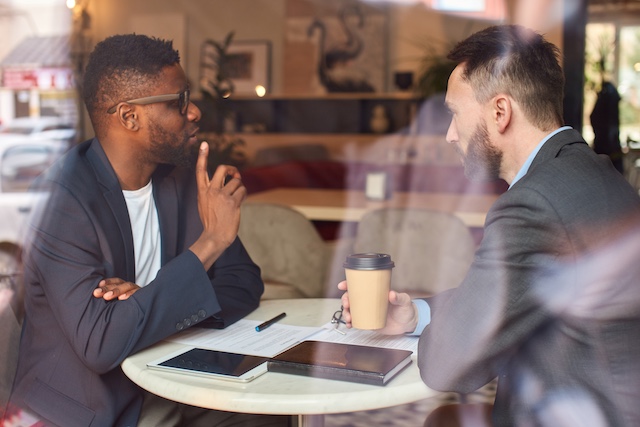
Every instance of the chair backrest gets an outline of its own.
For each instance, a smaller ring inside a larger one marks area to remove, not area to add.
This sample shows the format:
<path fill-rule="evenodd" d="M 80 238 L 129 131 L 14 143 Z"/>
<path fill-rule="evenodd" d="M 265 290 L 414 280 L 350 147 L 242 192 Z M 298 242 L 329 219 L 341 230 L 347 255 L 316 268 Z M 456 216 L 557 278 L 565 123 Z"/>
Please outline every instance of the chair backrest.
<path fill-rule="evenodd" d="M 252 259 L 262 269 L 262 277 L 267 286 L 272 282 L 291 286 L 305 297 L 318 297 L 323 296 L 327 269 L 328 248 L 311 222 L 301 213 L 287 206 L 262 203 L 244 203 L 242 207 L 239 236 Z"/>
<path fill-rule="evenodd" d="M 459 285 L 473 260 L 476 247 L 471 232 L 459 218 L 450 214 L 419 209 L 383 208 L 366 213 L 359 223 L 354 248 L 355 252 L 380 252 L 390 254 L 396 265 L 392 272 L 392 289 L 410 293 L 416 296 L 430 295 Z"/>

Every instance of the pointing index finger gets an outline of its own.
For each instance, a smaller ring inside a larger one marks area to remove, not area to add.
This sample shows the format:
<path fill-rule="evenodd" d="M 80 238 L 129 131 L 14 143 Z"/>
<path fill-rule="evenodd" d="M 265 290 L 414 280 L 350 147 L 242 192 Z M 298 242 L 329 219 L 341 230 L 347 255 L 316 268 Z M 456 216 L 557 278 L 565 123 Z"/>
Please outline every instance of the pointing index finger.
<path fill-rule="evenodd" d="M 207 142 L 203 141 L 200 146 L 196 166 L 196 177 L 197 183 L 199 188 L 206 188 L 209 183 L 209 177 L 207 168 L 208 160 L 209 146 Z"/>

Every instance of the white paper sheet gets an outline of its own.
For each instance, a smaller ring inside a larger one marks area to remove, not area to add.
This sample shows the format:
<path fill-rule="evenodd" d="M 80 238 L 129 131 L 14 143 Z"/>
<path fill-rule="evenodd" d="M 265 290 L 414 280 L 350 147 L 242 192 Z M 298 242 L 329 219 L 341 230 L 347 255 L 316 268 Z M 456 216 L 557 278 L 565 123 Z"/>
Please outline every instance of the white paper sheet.
<path fill-rule="evenodd" d="M 243 354 L 247 354 L 259 356 L 272 357 L 305 339 L 311 335 L 318 332 L 321 328 L 284 325 L 280 324 L 275 324 L 257 333 L 255 327 L 263 322 L 252 320 L 242 319 L 224 329 L 216 329 L 192 328 L 174 335 L 166 340 L 195 347 L 229 352 Z"/>
<path fill-rule="evenodd" d="M 409 350 L 417 354 L 418 337 L 405 335 L 384 335 L 374 331 L 353 329 L 348 329 L 341 325 L 339 329 L 342 333 L 335 331 L 335 324 L 326 323 L 321 330 L 309 338 L 318 341 L 323 341 L 347 343 L 377 347 L 382 347 Z"/>
<path fill-rule="evenodd" d="M 335 324 L 328 323 L 321 327 L 309 327 L 275 324 L 258 333 L 254 328 L 262 322 L 251 320 L 243 319 L 224 329 L 214 329 L 192 328 L 174 335 L 166 340 L 194 347 L 259 356 L 272 357 L 306 339 L 323 341 L 349 343 L 370 346 L 403 349 L 417 352 L 418 337 L 402 335 L 393 336 L 383 335 L 374 331 L 340 328 L 344 334 L 335 331 Z"/>

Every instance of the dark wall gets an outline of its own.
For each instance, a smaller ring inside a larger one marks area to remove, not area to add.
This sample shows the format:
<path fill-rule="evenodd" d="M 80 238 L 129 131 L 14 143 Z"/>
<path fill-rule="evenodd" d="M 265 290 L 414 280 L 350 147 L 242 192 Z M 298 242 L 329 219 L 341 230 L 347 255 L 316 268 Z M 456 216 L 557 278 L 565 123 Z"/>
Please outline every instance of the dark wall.
<path fill-rule="evenodd" d="M 415 98 L 395 98 L 390 94 L 388 98 L 383 96 L 358 98 L 350 97 L 341 98 L 331 97 L 325 98 L 293 99 L 277 98 L 235 99 L 231 98 L 215 102 L 205 99 L 194 101 L 201 110 L 203 115 L 200 124 L 202 131 L 215 131 L 220 128 L 221 116 L 232 115 L 236 130 L 242 130 L 247 125 L 252 126 L 259 125 L 259 132 L 305 133 L 374 133 L 370 125 L 374 107 L 382 106 L 389 124 L 384 133 L 401 132 L 410 125 L 412 108 L 420 102 Z"/>
<path fill-rule="evenodd" d="M 585 49 L 586 39 L 587 9 L 587 0 L 566 0 L 565 8 L 565 20 L 563 28 L 563 52 L 564 56 L 563 65 L 566 82 L 565 87 L 564 112 L 565 124 L 572 126 L 576 130 L 581 131 L 583 123 Z"/>

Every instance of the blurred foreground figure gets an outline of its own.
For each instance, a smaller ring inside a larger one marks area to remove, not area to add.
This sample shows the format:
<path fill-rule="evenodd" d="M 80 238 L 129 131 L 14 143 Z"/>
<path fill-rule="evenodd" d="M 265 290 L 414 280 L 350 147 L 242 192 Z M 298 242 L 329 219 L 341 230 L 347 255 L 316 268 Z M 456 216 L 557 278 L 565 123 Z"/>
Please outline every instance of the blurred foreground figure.
<path fill-rule="evenodd" d="M 495 426 L 640 426 L 640 269 L 634 259 L 640 248 L 640 198 L 606 157 L 595 154 L 577 131 L 563 125 L 563 74 L 558 61 L 558 49 L 537 33 L 519 26 L 494 26 L 479 32 L 458 44 L 448 56 L 458 64 L 450 77 L 445 101 L 453 116 L 446 139 L 457 147 L 469 179 L 504 179 L 510 186 L 487 213 L 483 239 L 467 275 L 460 286 L 427 299 L 411 301 L 408 295 L 391 292 L 387 325 L 381 332 L 421 334 L 418 357 L 422 379 L 434 390 L 470 393 L 498 377 L 497 392 L 492 417 Z M 350 323 L 348 292 L 343 297 L 344 319 Z M 347 291 L 348 283 L 342 281 L 338 287 Z"/>

